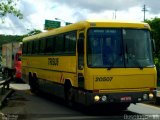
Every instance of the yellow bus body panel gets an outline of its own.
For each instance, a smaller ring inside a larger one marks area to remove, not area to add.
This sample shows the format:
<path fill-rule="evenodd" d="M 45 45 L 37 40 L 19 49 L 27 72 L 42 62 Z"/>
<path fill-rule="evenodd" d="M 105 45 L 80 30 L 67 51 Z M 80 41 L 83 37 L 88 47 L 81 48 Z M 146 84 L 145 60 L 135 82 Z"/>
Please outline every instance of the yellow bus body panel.
<path fill-rule="evenodd" d="M 85 87 L 88 89 L 99 90 L 103 91 L 106 90 L 110 91 L 113 90 L 117 92 L 121 89 L 122 91 L 126 91 L 126 92 L 133 91 L 130 89 L 144 89 L 148 90 L 150 88 L 156 88 L 156 72 L 155 68 L 145 68 L 141 70 L 139 69 L 141 68 L 112 68 L 111 70 L 103 69 L 94 68 L 94 69 L 91 68 L 87 70 L 86 82 L 87 84 Z M 130 91 L 127 91 L 128 89 Z"/>
<path fill-rule="evenodd" d="M 25 56 L 22 58 L 23 66 L 22 72 L 26 75 L 27 77 L 29 72 L 34 73 L 36 73 L 37 77 L 44 80 L 48 80 L 54 82 L 60 83 L 64 83 L 64 79 L 70 79 L 73 85 L 77 84 L 75 80 L 76 78 L 76 56 L 68 56 L 70 57 L 64 56 L 31 56 Z M 58 59 L 58 65 L 50 64 L 49 61 L 50 58 L 55 60 Z"/>

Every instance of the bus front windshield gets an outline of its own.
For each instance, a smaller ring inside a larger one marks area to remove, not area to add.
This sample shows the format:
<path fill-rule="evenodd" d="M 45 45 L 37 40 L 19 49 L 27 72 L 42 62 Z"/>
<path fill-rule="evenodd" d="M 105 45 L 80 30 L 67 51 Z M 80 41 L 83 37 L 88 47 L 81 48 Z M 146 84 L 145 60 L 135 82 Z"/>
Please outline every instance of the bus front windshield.
<path fill-rule="evenodd" d="M 148 30 L 142 29 L 90 29 L 89 31 L 88 29 L 87 50 L 87 62 L 89 67 L 105 67 L 107 68 L 118 67 L 137 68 L 152 67 L 154 66 L 152 57 L 151 42 L 150 32 Z"/>

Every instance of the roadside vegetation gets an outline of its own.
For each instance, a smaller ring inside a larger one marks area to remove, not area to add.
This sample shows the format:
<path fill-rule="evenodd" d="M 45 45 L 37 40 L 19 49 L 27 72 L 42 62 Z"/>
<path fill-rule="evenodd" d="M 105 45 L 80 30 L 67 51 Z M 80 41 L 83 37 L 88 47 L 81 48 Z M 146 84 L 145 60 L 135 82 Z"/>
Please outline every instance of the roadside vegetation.
<path fill-rule="evenodd" d="M 157 18 L 156 16 L 156 18 L 144 21 L 146 22 L 150 25 L 151 29 L 152 38 L 155 40 L 156 50 L 154 53 L 154 59 L 157 70 L 157 79 L 158 77 L 157 83 L 160 88 L 160 18 Z"/>

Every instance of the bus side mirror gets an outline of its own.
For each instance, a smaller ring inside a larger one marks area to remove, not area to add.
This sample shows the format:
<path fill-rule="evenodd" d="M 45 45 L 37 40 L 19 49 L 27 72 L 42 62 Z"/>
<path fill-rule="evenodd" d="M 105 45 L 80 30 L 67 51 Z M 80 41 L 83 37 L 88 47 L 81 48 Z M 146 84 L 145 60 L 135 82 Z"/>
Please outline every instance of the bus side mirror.
<path fill-rule="evenodd" d="M 156 52 L 156 48 L 155 41 L 156 40 L 152 39 L 152 47 L 154 54 Z"/>
<path fill-rule="evenodd" d="M 77 49 L 78 47 L 78 52 L 79 54 L 83 54 L 84 52 L 84 36 L 80 36 L 78 40 L 78 45 Z"/>

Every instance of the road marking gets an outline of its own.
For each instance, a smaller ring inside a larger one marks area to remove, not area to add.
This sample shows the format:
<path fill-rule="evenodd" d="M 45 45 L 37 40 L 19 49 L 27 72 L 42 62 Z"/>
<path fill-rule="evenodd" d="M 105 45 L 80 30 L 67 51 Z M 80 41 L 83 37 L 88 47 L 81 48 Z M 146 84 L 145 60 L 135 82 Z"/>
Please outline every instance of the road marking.
<path fill-rule="evenodd" d="M 14 90 L 23 90 L 21 91 L 25 90 L 23 91 L 27 90 L 30 90 L 30 86 L 27 84 L 20 84 L 12 83 L 11 85 L 10 83 L 10 88 Z"/>
<path fill-rule="evenodd" d="M 154 109 L 152 108 L 159 110 L 160 110 L 160 108 L 155 106 L 148 105 L 143 103 L 137 103 L 137 105 L 140 105 L 146 107 L 151 108 Z"/>

